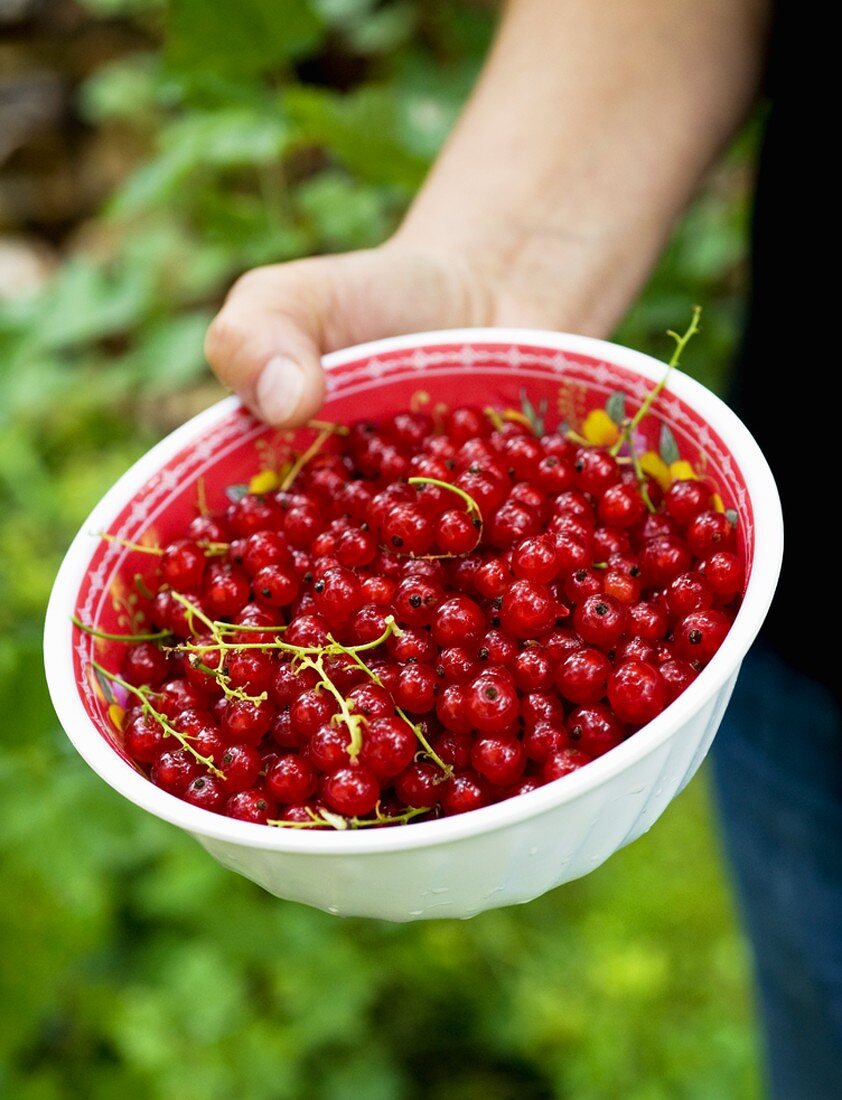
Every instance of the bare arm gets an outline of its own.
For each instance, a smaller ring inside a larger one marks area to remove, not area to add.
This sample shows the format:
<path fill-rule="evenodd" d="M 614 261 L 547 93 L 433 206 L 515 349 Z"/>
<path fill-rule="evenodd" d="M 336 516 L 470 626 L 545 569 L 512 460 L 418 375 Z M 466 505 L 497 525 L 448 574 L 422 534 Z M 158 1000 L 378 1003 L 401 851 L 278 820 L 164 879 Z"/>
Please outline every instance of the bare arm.
<path fill-rule="evenodd" d="M 220 376 L 271 422 L 295 423 L 315 412 L 323 394 L 319 355 L 343 345 L 414 329 L 493 324 L 554 327 L 603 335 L 618 321 L 652 268 L 671 228 L 707 168 L 744 117 L 757 91 L 769 18 L 769 0 L 510 0 L 484 72 L 455 130 L 397 234 L 379 249 L 262 268 L 238 282 L 208 335 L 208 357 Z"/>

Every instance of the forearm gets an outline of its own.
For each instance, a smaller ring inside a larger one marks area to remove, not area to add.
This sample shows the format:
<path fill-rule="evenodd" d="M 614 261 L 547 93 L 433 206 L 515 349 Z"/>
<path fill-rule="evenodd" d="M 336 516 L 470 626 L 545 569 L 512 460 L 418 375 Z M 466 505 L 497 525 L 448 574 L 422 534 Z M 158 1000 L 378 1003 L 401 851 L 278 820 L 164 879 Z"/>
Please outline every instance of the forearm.
<path fill-rule="evenodd" d="M 513 0 L 506 8 L 498 38 L 472 99 L 395 240 L 414 247 L 455 249 L 500 275 L 502 291 L 493 296 L 486 321 L 501 324 L 549 324 L 604 334 L 617 322 L 652 267 L 679 212 L 683 209 L 702 175 L 744 117 L 757 91 L 765 42 L 769 0 Z"/>

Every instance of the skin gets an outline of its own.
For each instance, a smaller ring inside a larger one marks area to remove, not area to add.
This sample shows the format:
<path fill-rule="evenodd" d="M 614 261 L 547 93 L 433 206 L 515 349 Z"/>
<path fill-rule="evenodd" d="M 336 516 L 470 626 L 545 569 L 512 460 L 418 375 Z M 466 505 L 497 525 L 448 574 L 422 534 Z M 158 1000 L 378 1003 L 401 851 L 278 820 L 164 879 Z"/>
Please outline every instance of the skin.
<path fill-rule="evenodd" d="M 260 416 L 279 427 L 299 424 L 317 412 L 324 394 L 320 355 L 351 344 L 405 332 L 447 327 L 498 325 L 552 328 L 603 336 L 610 333 L 640 289 L 698 183 L 750 109 L 759 87 L 770 13 L 767 0 L 512 0 L 505 7 L 495 43 L 459 122 L 398 231 L 379 248 L 261 267 L 239 278 L 209 330 L 205 350 L 215 372 Z"/>

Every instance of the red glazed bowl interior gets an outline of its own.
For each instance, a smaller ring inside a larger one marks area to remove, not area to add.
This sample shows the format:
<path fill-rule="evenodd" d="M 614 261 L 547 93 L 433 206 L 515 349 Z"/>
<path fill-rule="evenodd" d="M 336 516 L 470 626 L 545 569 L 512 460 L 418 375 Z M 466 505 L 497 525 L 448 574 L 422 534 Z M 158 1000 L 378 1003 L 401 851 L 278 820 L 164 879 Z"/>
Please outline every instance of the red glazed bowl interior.
<path fill-rule="evenodd" d="M 492 343 L 486 338 L 368 353 L 362 347 L 351 361 L 329 364 L 329 396 L 320 417 L 339 422 L 384 417 L 402 409 L 424 410 L 436 418 L 449 408 L 464 404 L 521 409 L 524 393 L 535 410 L 542 412 L 547 432 L 563 426 L 598 442 L 611 432 L 611 418 L 633 414 L 655 382 L 600 357 L 507 340 Z M 182 534 L 197 510 L 200 493 L 212 511 L 228 504 L 232 486 L 246 486 L 259 470 L 271 469 L 278 445 L 288 438 L 258 422 L 233 400 L 225 403 L 226 414 L 161 466 L 133 495 L 107 528 L 107 533 L 127 542 L 163 545 Z M 754 550 L 753 510 L 744 475 L 715 430 L 686 402 L 668 390 L 660 395 L 637 430 L 636 447 L 665 479 L 673 462 L 686 463 L 717 492 L 723 510 L 735 510 L 749 581 Z M 90 563 L 75 599 L 75 614 L 81 621 L 107 633 L 141 632 L 148 623 L 148 604 L 142 589 L 156 590 L 157 558 L 92 536 Z M 101 735 L 128 764 L 119 729 L 120 709 L 127 703 L 123 692 L 95 671 L 91 659 L 117 672 L 126 646 L 74 631 L 74 675 L 84 709 Z M 300 433 L 299 446 L 312 439 L 312 432 Z M 673 471 L 687 477 L 687 466 L 673 467 Z M 607 414 L 589 417 L 589 412 L 608 409 Z"/>

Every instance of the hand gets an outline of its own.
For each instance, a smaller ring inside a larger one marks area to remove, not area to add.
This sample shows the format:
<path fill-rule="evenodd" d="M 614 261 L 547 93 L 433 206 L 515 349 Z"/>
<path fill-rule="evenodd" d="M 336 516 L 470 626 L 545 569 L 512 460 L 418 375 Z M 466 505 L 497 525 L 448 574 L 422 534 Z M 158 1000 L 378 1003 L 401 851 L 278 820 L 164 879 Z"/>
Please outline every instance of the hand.
<path fill-rule="evenodd" d="M 399 333 L 449 327 L 496 325 L 559 328 L 596 335 L 608 335 L 642 286 L 698 180 L 745 113 L 757 90 L 771 5 L 769 0 L 620 0 L 598 5 L 572 0 L 508 0 L 494 48 L 467 108 L 395 238 L 378 249 L 260 268 L 241 277 L 211 327 L 205 349 L 212 366 L 258 415 L 279 427 L 299 424 L 317 412 L 324 392 L 320 355 L 341 347 Z"/>
<path fill-rule="evenodd" d="M 236 392 L 257 415 L 276 426 L 297 425 L 316 413 L 322 401 L 324 386 L 320 357 L 331 350 L 397 333 L 434 328 L 488 323 L 492 313 L 482 279 L 466 265 L 450 257 L 388 245 L 376 249 L 269 266 L 247 272 L 234 286 L 209 331 L 206 343 L 207 358 L 223 382 Z"/>

